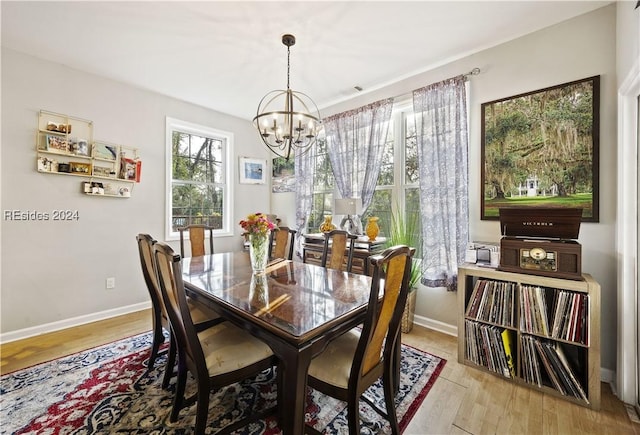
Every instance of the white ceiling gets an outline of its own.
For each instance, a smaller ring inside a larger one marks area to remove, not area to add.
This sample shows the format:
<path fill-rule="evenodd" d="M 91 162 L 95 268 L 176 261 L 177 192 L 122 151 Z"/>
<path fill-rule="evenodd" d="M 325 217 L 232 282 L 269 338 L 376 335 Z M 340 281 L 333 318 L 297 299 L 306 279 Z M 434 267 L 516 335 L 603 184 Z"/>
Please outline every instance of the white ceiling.
<path fill-rule="evenodd" d="M 247 119 L 253 119 L 260 98 L 270 90 L 286 88 L 286 48 L 281 42 L 281 34 L 293 33 L 298 41 L 291 49 L 291 89 L 309 94 L 321 109 L 349 98 L 357 93 L 353 86 L 360 86 L 366 92 L 509 40 L 604 6 L 611 1 L 417 1 L 403 2 L 323 1 L 273 2 L 269 1 L 125 2 L 62 2 L 2 1 L 0 7 L 2 21 L 1 44 L 8 48 Z"/>

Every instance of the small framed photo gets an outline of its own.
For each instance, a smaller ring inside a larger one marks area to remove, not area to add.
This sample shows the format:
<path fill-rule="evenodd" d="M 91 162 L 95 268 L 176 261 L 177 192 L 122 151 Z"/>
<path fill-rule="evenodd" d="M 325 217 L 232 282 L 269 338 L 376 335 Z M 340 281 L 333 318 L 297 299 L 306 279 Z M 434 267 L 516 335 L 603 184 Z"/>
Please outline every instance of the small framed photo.
<path fill-rule="evenodd" d="M 77 175 L 91 175 L 92 173 L 91 168 L 91 164 L 90 163 L 78 162 L 69 162 L 70 169 L 70 173 Z"/>
<path fill-rule="evenodd" d="M 262 159 L 243 157 L 239 157 L 239 182 L 243 184 L 265 184 L 266 180 L 266 160 Z"/>
<path fill-rule="evenodd" d="M 89 147 L 88 143 L 86 139 L 78 139 L 77 142 L 75 154 L 85 156 L 89 156 Z"/>
<path fill-rule="evenodd" d="M 65 137 L 60 136 L 56 135 L 47 135 L 46 140 L 47 146 L 47 150 L 51 151 L 64 152 L 64 153 L 69 152 L 68 147 L 68 143 Z"/>
<path fill-rule="evenodd" d="M 131 181 L 140 182 L 141 174 L 141 162 L 140 160 L 123 157 L 121 157 L 120 162 L 120 169 L 119 178 Z"/>
<path fill-rule="evenodd" d="M 76 137 L 68 137 L 67 140 L 67 151 L 74 154 L 77 154 L 78 148 L 78 141 Z"/>
<path fill-rule="evenodd" d="M 104 160 L 115 161 L 117 157 L 118 153 L 117 146 L 109 144 L 97 142 L 93 146 L 93 158 L 101 159 Z"/>
<path fill-rule="evenodd" d="M 93 175 L 101 177 L 104 177 L 115 178 L 115 172 L 112 168 L 108 167 L 98 166 L 94 166 L 93 169 Z"/>

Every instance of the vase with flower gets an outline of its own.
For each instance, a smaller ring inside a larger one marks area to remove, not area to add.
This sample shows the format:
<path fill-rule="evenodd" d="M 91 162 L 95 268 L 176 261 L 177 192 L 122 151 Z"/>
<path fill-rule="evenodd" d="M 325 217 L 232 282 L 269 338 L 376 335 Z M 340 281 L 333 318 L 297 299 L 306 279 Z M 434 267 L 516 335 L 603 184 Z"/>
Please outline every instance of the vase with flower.
<path fill-rule="evenodd" d="M 239 223 L 247 235 L 249 240 L 249 247 L 251 266 L 254 273 L 262 273 L 266 268 L 268 257 L 269 235 L 271 230 L 275 229 L 275 225 L 269 221 L 265 213 L 256 213 L 249 215 Z"/>

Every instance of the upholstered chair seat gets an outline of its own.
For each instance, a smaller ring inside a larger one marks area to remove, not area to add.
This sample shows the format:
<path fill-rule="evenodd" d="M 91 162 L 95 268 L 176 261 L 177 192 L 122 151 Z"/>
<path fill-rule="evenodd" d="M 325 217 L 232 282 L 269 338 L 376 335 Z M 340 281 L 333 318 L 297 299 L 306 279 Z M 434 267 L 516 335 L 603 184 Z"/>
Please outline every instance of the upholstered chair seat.
<path fill-rule="evenodd" d="M 245 331 L 235 326 L 228 322 L 226 322 L 198 333 L 198 338 L 201 344 L 207 367 L 210 376 L 215 376 L 233 371 L 259 362 L 272 356 L 273 354 L 271 348 L 262 341 L 252 336 Z"/>
<path fill-rule="evenodd" d="M 353 363 L 357 346 L 360 339 L 360 329 L 353 329 L 332 341 L 320 355 L 312 360 L 308 371 L 309 375 L 327 384 L 333 385 L 344 389 L 348 388 L 350 373 Z"/>

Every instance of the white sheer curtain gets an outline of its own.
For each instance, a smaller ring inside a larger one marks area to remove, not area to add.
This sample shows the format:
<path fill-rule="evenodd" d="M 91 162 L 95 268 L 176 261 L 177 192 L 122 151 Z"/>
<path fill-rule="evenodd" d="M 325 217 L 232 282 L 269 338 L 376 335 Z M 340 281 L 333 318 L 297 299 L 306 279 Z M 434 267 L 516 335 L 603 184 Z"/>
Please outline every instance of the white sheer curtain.
<path fill-rule="evenodd" d="M 378 101 L 356 109 L 331 116 L 323 120 L 327 141 L 327 148 L 333 171 L 337 188 L 343 198 L 350 198 L 359 197 L 362 201 L 362 214 L 366 211 L 372 200 L 381 166 L 384 147 L 393 105 L 393 98 Z"/>
<path fill-rule="evenodd" d="M 418 150 L 421 219 L 423 240 L 422 283 L 429 287 L 445 287 L 449 290 L 455 290 L 457 282 L 457 267 L 463 260 L 468 238 L 469 215 L 468 206 L 468 134 L 465 77 L 462 75 L 413 91 L 413 100 Z"/>
<path fill-rule="evenodd" d="M 296 152 L 295 159 L 295 177 L 296 181 L 295 186 L 296 222 L 295 222 L 297 233 L 296 237 L 295 250 L 298 257 L 302 257 L 302 245 L 303 239 L 302 235 L 306 232 L 312 206 L 313 184 L 313 168 L 312 161 L 314 156 L 313 149 L 301 155 Z"/>

